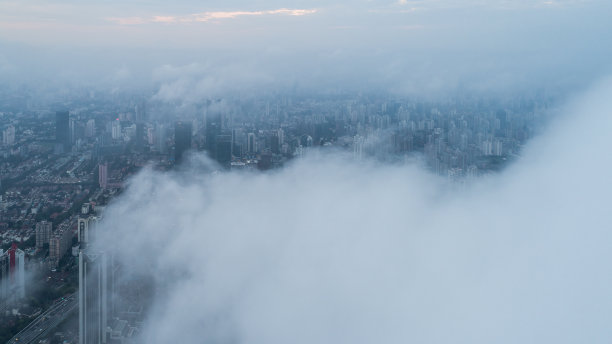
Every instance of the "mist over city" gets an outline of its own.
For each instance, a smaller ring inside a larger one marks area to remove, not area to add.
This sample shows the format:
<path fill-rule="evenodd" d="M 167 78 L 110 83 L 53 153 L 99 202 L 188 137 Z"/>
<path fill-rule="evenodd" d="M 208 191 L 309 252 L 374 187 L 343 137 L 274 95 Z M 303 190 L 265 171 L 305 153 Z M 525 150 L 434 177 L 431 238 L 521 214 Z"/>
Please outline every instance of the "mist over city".
<path fill-rule="evenodd" d="M 607 265 L 612 258 L 610 156 L 612 117 L 612 4 L 602 0 L 531 0 L 269 1 L 109 1 L 0 1 L 0 343 L 409 343 L 608 343 L 612 338 L 612 276 Z"/>

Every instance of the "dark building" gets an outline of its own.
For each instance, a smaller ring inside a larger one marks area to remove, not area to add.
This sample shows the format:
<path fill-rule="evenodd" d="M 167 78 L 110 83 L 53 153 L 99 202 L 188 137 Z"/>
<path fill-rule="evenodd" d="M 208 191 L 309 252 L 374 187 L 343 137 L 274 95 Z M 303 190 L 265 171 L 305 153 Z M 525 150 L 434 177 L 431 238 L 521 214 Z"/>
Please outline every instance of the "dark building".
<path fill-rule="evenodd" d="M 265 154 L 261 154 L 260 158 L 258 161 L 257 165 L 258 169 L 263 170 L 269 170 L 272 166 L 272 155 L 269 153 L 263 153 Z"/>
<path fill-rule="evenodd" d="M 277 133 L 274 133 L 269 137 L 270 141 L 270 148 L 273 154 L 278 154 L 280 153 L 280 149 L 279 138 Z"/>
<path fill-rule="evenodd" d="M 232 157 L 232 134 L 224 134 L 222 135 L 217 135 L 216 139 L 215 150 L 215 158 L 221 165 L 225 167 L 229 167 L 231 163 Z"/>
<path fill-rule="evenodd" d="M 247 150 L 250 155 L 251 153 L 251 155 L 256 153 L 256 137 L 254 133 L 249 133 L 247 137 Z"/>
<path fill-rule="evenodd" d="M 176 163 L 180 163 L 183 159 L 185 152 L 191 148 L 192 128 L 192 124 L 185 122 L 175 122 L 175 159 Z"/>
<path fill-rule="evenodd" d="M 221 129 L 220 116 L 215 116 L 211 115 L 206 118 L 206 129 L 205 133 L 206 137 L 206 149 L 210 155 L 214 157 L 216 153 L 216 138 L 220 133 Z"/>
<path fill-rule="evenodd" d="M 136 125 L 135 140 L 134 145 L 136 149 L 140 150 L 143 148 L 144 144 L 144 123 L 140 122 L 139 121 Z"/>
<path fill-rule="evenodd" d="M 71 143 L 70 130 L 69 111 L 56 111 L 56 143 L 57 151 L 61 153 L 70 151 Z"/>
<path fill-rule="evenodd" d="M 10 269 L 9 256 L 8 254 L 0 255 L 0 307 L 5 307 L 7 297 L 9 293 L 9 275 Z"/>

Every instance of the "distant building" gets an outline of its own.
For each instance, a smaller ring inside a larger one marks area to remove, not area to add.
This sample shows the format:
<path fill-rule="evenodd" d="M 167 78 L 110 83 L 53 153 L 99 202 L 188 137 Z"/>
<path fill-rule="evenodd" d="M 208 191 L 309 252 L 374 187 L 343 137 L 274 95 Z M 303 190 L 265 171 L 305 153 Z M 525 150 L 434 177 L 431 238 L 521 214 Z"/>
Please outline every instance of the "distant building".
<path fill-rule="evenodd" d="M 191 148 L 192 128 L 192 123 L 186 122 L 175 122 L 175 159 L 176 163 L 180 163 L 183 160 L 185 152 Z"/>
<path fill-rule="evenodd" d="M 89 138 L 91 138 L 95 136 L 96 132 L 95 124 L 95 120 L 93 119 L 91 119 L 87 121 L 85 131 L 85 136 Z"/>
<path fill-rule="evenodd" d="M 248 133 L 247 138 L 247 152 L 250 154 L 254 154 L 256 151 L 256 137 L 254 133 Z"/>
<path fill-rule="evenodd" d="M 155 142 L 155 137 L 154 130 L 152 127 L 148 127 L 150 128 L 147 128 L 147 143 L 152 146 Z"/>
<path fill-rule="evenodd" d="M 56 111 L 56 146 L 60 153 L 70 152 L 70 128 L 69 111 Z"/>
<path fill-rule="evenodd" d="M 206 143 L 206 149 L 212 157 L 215 155 L 216 149 L 216 137 L 220 134 L 221 130 L 221 120 L 220 116 L 215 116 L 210 114 L 205 117 L 206 123 L 205 135 Z"/>
<path fill-rule="evenodd" d="M 113 120 L 111 127 L 111 135 L 113 140 L 118 140 L 122 138 L 122 133 L 121 122 L 118 120 L 114 121 Z"/>
<path fill-rule="evenodd" d="M 3 144 L 6 145 L 11 145 L 15 143 L 15 128 L 13 125 L 9 125 L 6 129 L 4 129 L 2 134 Z"/>
<path fill-rule="evenodd" d="M 107 187 L 108 183 L 108 164 L 104 163 L 99 165 L 99 184 L 100 188 L 104 189 Z"/>
<path fill-rule="evenodd" d="M 58 266 L 59 262 L 64 255 L 71 246 L 72 242 L 72 231 L 68 228 L 61 228 L 54 233 L 51 237 L 49 243 L 49 260 L 50 266 L 54 267 Z"/>
<path fill-rule="evenodd" d="M 285 137 L 284 130 L 281 128 L 280 127 L 277 131 L 277 135 L 280 147 L 281 146 L 284 144 L 284 135 Z"/>
<path fill-rule="evenodd" d="M 47 221 L 41 221 L 36 224 L 36 230 L 35 228 L 36 238 L 36 247 L 38 248 L 42 248 L 45 244 L 49 244 L 50 239 L 52 232 L 52 223 Z"/>
<path fill-rule="evenodd" d="M 165 125 L 161 124 L 157 124 L 156 127 L 156 132 L 155 137 L 156 141 L 157 149 L 159 153 L 164 154 L 167 152 L 167 131 Z"/>
<path fill-rule="evenodd" d="M 69 118 L 69 142 L 71 147 L 76 143 L 77 135 L 77 126 L 76 119 L 74 118 Z"/>
<path fill-rule="evenodd" d="M 215 157 L 218 162 L 223 166 L 229 168 L 231 163 L 232 157 L 232 135 L 218 135 L 216 139 L 215 152 Z"/>
<path fill-rule="evenodd" d="M 141 149 L 144 145 L 145 128 L 144 123 L 136 123 L 135 134 L 134 140 L 134 144 L 137 149 Z"/>

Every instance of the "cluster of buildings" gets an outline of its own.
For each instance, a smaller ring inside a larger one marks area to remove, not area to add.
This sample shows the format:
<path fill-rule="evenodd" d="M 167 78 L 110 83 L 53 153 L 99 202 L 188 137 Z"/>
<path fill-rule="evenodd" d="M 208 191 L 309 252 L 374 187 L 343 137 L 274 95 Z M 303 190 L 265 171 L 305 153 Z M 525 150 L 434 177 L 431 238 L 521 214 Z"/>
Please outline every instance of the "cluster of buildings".
<path fill-rule="evenodd" d="M 288 160 L 301 156 L 312 147 L 337 147 L 352 153 L 357 160 L 370 156 L 386 159 L 401 159 L 408 155 L 419 154 L 423 156 L 433 172 L 443 175 L 466 176 L 498 169 L 504 160 L 517 154 L 525 141 L 531 137 L 550 101 L 543 97 L 509 99 L 503 101 L 492 99 L 426 101 L 418 99 L 385 96 L 345 95 L 311 97 L 280 95 L 252 99 L 230 98 L 219 100 L 204 100 L 179 114 L 167 105 L 130 97 L 106 101 L 102 98 L 75 100 L 62 106 L 72 110 L 20 113 L 4 123 L 3 135 L 6 139 L 0 153 L 17 161 L 3 171 L 0 165 L 0 179 L 11 184 L 25 171 L 27 179 L 35 184 L 50 183 L 86 186 L 95 183 L 104 188 L 120 187 L 123 179 L 143 165 L 152 163 L 158 168 L 167 169 L 184 160 L 187 151 L 204 151 L 223 168 L 232 169 L 254 168 L 267 169 L 280 166 Z M 38 165 L 34 166 L 19 157 L 38 158 Z M 35 119 L 39 120 L 33 128 L 25 127 Z M 60 158 L 53 161 L 46 160 L 51 156 Z M 25 165 L 17 172 L 20 163 Z"/>
<path fill-rule="evenodd" d="M 111 251 L 95 251 L 87 245 L 94 239 L 102 208 L 122 189 L 125 180 L 146 165 L 163 171 L 187 161 L 189 151 L 204 152 L 215 161 L 220 169 L 254 169 L 265 170 L 281 166 L 289 160 L 302 157 L 312 149 L 338 148 L 358 159 L 400 160 L 413 155 L 421 156 L 432 171 L 453 180 L 461 180 L 499 169 L 506 161 L 516 155 L 541 121 L 550 101 L 542 97 L 501 100 L 491 99 L 425 101 L 418 99 L 387 96 L 338 94 L 307 97 L 290 95 L 265 96 L 260 98 L 226 98 L 175 107 L 131 96 L 84 93 L 78 97 L 53 104 L 22 104 L 16 108 L 0 109 L 0 128 L 2 135 L 0 155 L 0 300 L 6 304 L 19 302 L 28 291 L 24 274 L 30 270 L 45 271 L 40 275 L 32 274 L 32 283 L 39 283 L 36 278 L 56 278 L 59 289 L 66 278 L 59 273 L 79 275 L 79 329 L 81 343 L 103 343 L 126 342 L 137 333 L 139 312 L 122 312 L 113 302 L 119 264 L 113 260 Z"/>

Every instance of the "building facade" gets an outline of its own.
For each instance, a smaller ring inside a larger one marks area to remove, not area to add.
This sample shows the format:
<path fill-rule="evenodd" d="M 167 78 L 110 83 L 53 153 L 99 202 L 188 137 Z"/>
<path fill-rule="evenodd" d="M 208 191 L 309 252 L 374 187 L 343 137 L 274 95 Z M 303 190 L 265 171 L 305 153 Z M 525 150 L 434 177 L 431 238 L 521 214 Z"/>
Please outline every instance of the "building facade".
<path fill-rule="evenodd" d="M 36 224 L 36 230 L 35 228 L 36 238 L 36 247 L 38 248 L 42 248 L 45 244 L 49 244 L 50 239 L 52 234 L 52 223 L 47 221 L 41 221 Z"/>
<path fill-rule="evenodd" d="M 51 237 L 49 243 L 49 264 L 53 267 L 57 267 L 61 259 L 65 254 L 70 247 L 71 249 L 72 237 L 72 231 L 68 228 L 63 228 L 56 231 Z"/>
<path fill-rule="evenodd" d="M 112 258 L 110 255 L 104 252 L 97 252 L 93 253 L 87 250 L 81 250 L 79 254 L 79 344 L 100 344 L 109 342 L 109 323 L 112 319 L 113 311 L 114 278 Z"/>

